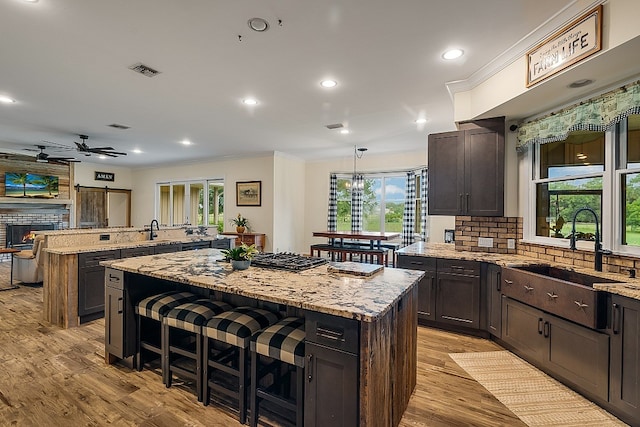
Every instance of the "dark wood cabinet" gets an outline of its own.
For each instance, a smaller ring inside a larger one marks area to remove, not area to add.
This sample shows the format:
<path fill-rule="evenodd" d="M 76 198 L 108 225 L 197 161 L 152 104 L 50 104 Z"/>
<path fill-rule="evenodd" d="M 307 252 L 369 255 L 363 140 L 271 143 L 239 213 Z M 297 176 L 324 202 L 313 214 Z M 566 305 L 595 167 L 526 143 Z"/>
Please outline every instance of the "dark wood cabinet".
<path fill-rule="evenodd" d="M 135 353 L 136 323 L 134 306 L 129 299 L 128 293 L 124 287 L 124 272 L 117 270 L 106 268 L 105 271 L 105 344 L 106 356 L 111 359 L 107 362 L 112 363 L 116 358 L 123 359 Z"/>
<path fill-rule="evenodd" d="M 437 268 L 436 307 L 435 306 L 436 321 L 443 323 L 456 325 L 468 328 L 478 329 L 480 325 L 480 263 L 471 261 L 437 259 Z"/>
<path fill-rule="evenodd" d="M 120 258 L 120 250 L 113 250 L 109 251 L 104 251 L 88 253 L 82 253 L 78 255 L 78 313 L 80 324 L 103 317 L 105 306 L 104 267 L 99 264 L 102 261 L 112 260 Z"/>
<path fill-rule="evenodd" d="M 497 118 L 459 124 L 459 131 L 429 135 L 428 141 L 429 215 L 503 216 L 504 210 L 504 118 Z"/>
<path fill-rule="evenodd" d="M 501 267 L 494 264 L 489 264 L 487 268 L 487 292 L 486 296 L 487 300 L 486 307 L 487 327 L 488 333 L 500 339 L 502 331 L 502 301 L 501 281 L 502 271 Z"/>
<path fill-rule="evenodd" d="M 181 248 L 182 251 L 193 250 L 197 249 L 210 248 L 211 246 L 211 241 L 193 241 L 195 242 L 190 242 L 182 243 Z"/>
<path fill-rule="evenodd" d="M 418 320 L 435 321 L 435 306 L 436 300 L 435 295 L 436 273 L 436 259 L 424 257 L 403 255 L 398 257 L 398 268 L 402 268 L 425 271 L 425 274 L 418 284 Z"/>
<path fill-rule="evenodd" d="M 121 258 L 128 258 L 132 257 L 141 256 L 151 255 L 155 253 L 154 246 L 146 246 L 148 247 L 143 247 L 129 248 L 121 249 Z"/>
<path fill-rule="evenodd" d="M 612 316 L 611 320 L 610 375 L 610 402 L 614 407 L 627 422 L 640 420 L 640 301 L 617 295 L 612 295 L 611 312 Z"/>
<path fill-rule="evenodd" d="M 178 242 L 179 243 L 174 243 L 168 244 L 158 245 L 154 247 L 154 254 L 158 254 L 167 253 L 177 252 L 182 250 L 182 244 Z"/>
<path fill-rule="evenodd" d="M 359 383 L 358 379 L 359 365 L 359 325 L 357 321 L 309 311 L 305 316 L 305 329 L 307 333 L 307 339 L 305 345 L 306 368 L 305 395 L 305 426 L 358 426 L 359 412 Z"/>
<path fill-rule="evenodd" d="M 502 340 L 517 354 L 556 378 L 576 388 L 588 396 L 607 402 L 608 393 L 609 337 L 605 334 L 565 320 L 509 298 L 503 297 Z"/>

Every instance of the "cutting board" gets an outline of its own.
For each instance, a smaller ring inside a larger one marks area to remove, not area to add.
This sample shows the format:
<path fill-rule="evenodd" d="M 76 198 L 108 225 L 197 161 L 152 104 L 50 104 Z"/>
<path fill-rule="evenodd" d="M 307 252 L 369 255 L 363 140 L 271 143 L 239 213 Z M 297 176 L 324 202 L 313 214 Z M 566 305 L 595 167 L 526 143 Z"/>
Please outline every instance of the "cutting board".
<path fill-rule="evenodd" d="M 349 274 L 359 276 L 363 276 L 367 277 L 375 274 L 378 272 L 383 270 L 384 266 L 376 264 L 369 264 L 354 262 L 337 262 L 335 263 L 330 263 L 327 269 L 328 272 Z"/>

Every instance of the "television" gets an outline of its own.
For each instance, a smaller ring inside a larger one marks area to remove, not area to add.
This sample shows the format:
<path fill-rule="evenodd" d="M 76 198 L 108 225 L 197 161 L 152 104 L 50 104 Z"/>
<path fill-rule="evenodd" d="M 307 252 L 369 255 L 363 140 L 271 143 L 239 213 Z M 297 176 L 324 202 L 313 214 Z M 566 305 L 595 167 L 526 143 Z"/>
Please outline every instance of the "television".
<path fill-rule="evenodd" d="M 54 198 L 59 196 L 59 178 L 55 176 L 42 175 L 29 173 L 21 173 L 5 172 L 5 195 L 8 197 L 46 198 Z"/>

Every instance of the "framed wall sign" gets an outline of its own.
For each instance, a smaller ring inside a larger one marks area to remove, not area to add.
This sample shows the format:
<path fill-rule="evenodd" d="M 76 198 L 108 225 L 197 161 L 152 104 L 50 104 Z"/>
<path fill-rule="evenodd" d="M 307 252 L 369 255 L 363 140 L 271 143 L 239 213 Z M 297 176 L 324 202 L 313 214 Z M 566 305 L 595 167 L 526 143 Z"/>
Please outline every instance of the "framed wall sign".
<path fill-rule="evenodd" d="M 602 46 L 602 5 L 599 5 L 560 30 L 531 50 L 526 54 L 527 66 L 526 86 L 530 87 L 560 71 L 580 61 L 601 50 Z"/>
<path fill-rule="evenodd" d="M 247 181 L 243 182 L 236 182 L 236 206 L 261 206 L 261 181 Z"/>
<path fill-rule="evenodd" d="M 113 182 L 115 179 L 115 175 L 114 173 L 104 172 L 95 171 L 94 174 L 94 180 L 99 181 L 108 181 Z"/>

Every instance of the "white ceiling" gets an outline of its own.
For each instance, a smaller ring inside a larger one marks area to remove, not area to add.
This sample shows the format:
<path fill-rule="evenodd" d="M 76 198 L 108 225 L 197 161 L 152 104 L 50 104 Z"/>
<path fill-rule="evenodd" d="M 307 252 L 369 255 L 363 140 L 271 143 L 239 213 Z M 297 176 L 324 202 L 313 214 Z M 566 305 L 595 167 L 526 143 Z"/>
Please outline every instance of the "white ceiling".
<path fill-rule="evenodd" d="M 370 153 L 423 149 L 428 134 L 454 129 L 452 104 L 445 82 L 466 80 L 512 59 L 506 55 L 518 41 L 533 44 L 535 33 L 577 2 L 568 0 L 344 0 L 338 1 L 280 0 L 42 0 L 34 4 L 18 0 L 3 0 L 0 6 L 0 93 L 18 101 L 10 105 L 0 104 L 0 150 L 24 151 L 46 141 L 71 146 L 79 134 L 89 134 L 88 146 L 111 146 L 130 155 L 104 162 L 125 166 L 162 164 L 224 156 L 238 156 L 277 151 L 304 158 L 327 158 L 351 155 L 354 144 L 368 147 Z M 127 68 L 139 61 L 162 72 L 152 79 L 135 73 Z M 271 28 L 263 33 L 252 32 L 246 20 L 259 16 L 269 21 Z M 451 46 L 464 49 L 464 58 L 447 62 L 440 55 Z M 346 136 L 324 126 L 341 122 L 353 132 Z M 322 89 L 318 82 L 329 77 L 339 81 L 337 88 Z M 260 101 L 256 107 L 245 106 L 240 101 L 251 95 Z M 120 131 L 106 126 L 115 122 L 132 128 Z M 74 154 L 54 147 L 46 150 L 51 154 Z M 413 123 L 419 116 L 429 119 L 425 126 Z M 178 143 L 187 137 L 194 144 L 186 147 Z M 131 153 L 134 148 L 142 149 L 143 154 Z"/>

